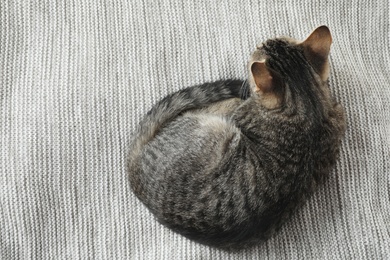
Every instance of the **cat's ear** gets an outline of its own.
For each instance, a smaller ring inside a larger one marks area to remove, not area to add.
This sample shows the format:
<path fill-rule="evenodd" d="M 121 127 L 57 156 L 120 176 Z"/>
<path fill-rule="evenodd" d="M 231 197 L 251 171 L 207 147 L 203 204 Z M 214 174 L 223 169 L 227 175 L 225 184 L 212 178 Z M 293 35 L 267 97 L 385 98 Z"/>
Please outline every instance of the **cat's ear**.
<path fill-rule="evenodd" d="M 306 57 L 313 67 L 323 80 L 326 80 L 329 76 L 329 71 L 328 56 L 330 51 L 330 47 L 332 43 L 332 37 L 329 28 L 326 26 L 320 26 L 312 32 L 306 40 L 301 43 L 304 49 L 304 53 Z"/>
<path fill-rule="evenodd" d="M 253 62 L 251 66 L 251 71 L 253 78 L 255 86 L 255 91 L 259 93 L 263 104 L 264 105 L 269 108 L 273 108 L 277 107 L 280 103 L 281 99 L 280 86 L 279 81 L 277 76 L 268 69 L 264 60 L 259 62 Z"/>
<path fill-rule="evenodd" d="M 255 91 L 262 93 L 266 93 L 271 92 L 274 84 L 273 79 L 274 81 L 274 79 L 270 72 L 267 68 L 264 61 L 260 62 L 253 62 L 251 66 L 251 70 L 252 74 L 256 87 Z"/>

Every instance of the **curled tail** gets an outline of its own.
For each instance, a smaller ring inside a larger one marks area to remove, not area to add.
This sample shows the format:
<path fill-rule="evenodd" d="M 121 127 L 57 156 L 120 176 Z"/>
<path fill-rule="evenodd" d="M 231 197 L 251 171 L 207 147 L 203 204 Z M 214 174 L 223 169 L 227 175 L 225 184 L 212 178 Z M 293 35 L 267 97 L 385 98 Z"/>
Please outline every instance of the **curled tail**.
<path fill-rule="evenodd" d="M 141 186 L 139 176 L 141 174 L 140 161 L 140 156 L 143 146 L 153 139 L 160 129 L 167 123 L 171 121 L 186 110 L 203 107 L 219 101 L 235 97 L 240 97 L 242 94 L 240 89 L 244 82 L 240 80 L 226 80 L 211 83 L 207 83 L 200 85 L 191 87 L 178 91 L 167 96 L 158 102 L 146 115 L 141 122 L 133 137 L 130 147 L 130 152 L 127 165 L 129 173 L 130 181 L 132 187 L 137 196 L 141 196 L 143 192 L 143 188 Z"/>

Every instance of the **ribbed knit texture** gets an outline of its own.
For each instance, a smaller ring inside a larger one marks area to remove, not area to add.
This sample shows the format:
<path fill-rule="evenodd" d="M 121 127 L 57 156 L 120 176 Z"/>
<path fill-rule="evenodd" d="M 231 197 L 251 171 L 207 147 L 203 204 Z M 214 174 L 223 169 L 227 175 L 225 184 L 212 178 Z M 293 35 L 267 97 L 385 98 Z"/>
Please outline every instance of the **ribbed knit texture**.
<path fill-rule="evenodd" d="M 386 259 L 390 257 L 390 19 L 389 1 L 286 1 L 120 1 L 82 0 L 52 1 L 0 0 L 0 259 Z M 250 249 L 232 253 L 197 244 L 161 226 L 131 192 L 125 166 L 131 134 L 144 113 L 159 99 L 167 94 L 187 86 L 224 78 L 246 78 L 246 61 L 257 44 L 270 37 L 286 35 L 303 40 L 316 26 L 328 24 L 333 36 L 330 85 L 335 96 L 346 108 L 348 126 L 339 161 L 330 178 L 276 235 L 266 242 Z"/>

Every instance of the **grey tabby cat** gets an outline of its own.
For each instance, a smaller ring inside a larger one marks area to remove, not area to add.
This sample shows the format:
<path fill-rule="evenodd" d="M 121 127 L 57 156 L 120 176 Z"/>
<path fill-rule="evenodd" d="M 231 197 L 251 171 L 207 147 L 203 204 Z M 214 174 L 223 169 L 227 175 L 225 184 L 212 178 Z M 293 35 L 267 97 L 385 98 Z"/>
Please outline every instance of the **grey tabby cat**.
<path fill-rule="evenodd" d="M 329 29 L 325 26 L 320 26 L 303 43 L 287 38 L 270 39 L 257 47 L 250 59 L 248 83 L 250 93 L 249 98 L 241 87 L 243 81 L 231 80 L 205 84 L 184 89 L 167 96 L 155 105 L 144 118 L 132 142 L 128 166 L 131 187 L 136 195 L 163 224 L 184 235 L 199 242 L 223 248 L 244 247 L 270 237 L 302 202 L 312 194 L 316 186 L 326 178 L 336 161 L 341 141 L 345 131 L 344 109 L 332 98 L 328 85 L 329 64 L 328 57 L 332 40 Z M 240 95 L 244 95 L 247 99 L 239 99 Z"/>

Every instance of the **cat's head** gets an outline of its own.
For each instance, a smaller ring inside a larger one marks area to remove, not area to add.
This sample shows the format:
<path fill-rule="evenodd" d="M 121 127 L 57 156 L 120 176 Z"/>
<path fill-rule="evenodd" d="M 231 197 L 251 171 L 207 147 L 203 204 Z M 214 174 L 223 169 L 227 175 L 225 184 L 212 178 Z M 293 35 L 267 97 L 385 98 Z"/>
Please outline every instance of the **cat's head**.
<path fill-rule="evenodd" d="M 331 34 L 327 26 L 321 26 L 314 30 L 306 40 L 302 41 L 284 37 L 268 40 L 258 46 L 252 55 L 248 65 L 249 69 L 249 83 L 253 94 L 259 97 L 264 106 L 271 109 L 279 107 L 285 103 L 288 95 L 302 96 L 309 95 L 305 99 L 316 98 L 324 99 L 324 97 L 308 97 L 313 94 L 313 96 L 323 94 L 328 95 L 327 82 L 329 75 L 329 66 L 328 57 L 332 40 Z M 320 92 L 319 88 L 324 88 Z"/>

